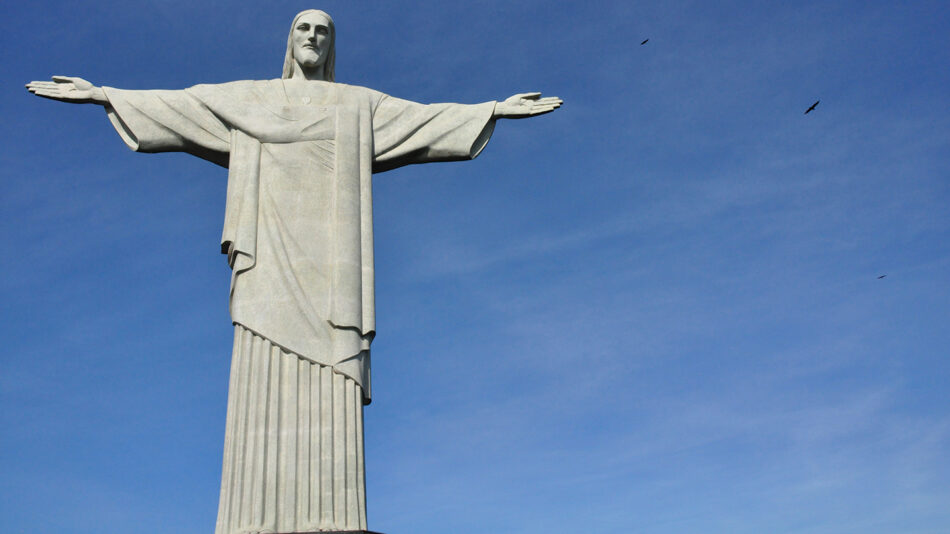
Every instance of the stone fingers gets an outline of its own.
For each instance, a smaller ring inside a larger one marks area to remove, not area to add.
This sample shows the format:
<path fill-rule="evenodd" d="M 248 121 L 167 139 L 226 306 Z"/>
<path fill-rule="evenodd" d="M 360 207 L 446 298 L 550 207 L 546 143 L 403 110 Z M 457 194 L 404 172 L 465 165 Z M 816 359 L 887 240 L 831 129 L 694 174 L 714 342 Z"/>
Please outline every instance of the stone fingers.
<path fill-rule="evenodd" d="M 560 106 L 563 102 L 563 100 L 557 97 L 544 97 L 546 98 L 541 98 L 536 101 L 534 105 L 553 105 Z"/>
<path fill-rule="evenodd" d="M 32 82 L 26 85 L 26 87 L 29 91 L 40 96 L 64 95 L 73 86 L 64 87 L 60 84 L 53 82 Z"/>
<path fill-rule="evenodd" d="M 37 96 L 50 99 L 57 100 L 62 100 L 63 98 L 62 94 L 58 92 L 46 91 L 39 90 L 37 91 L 31 90 L 30 92 Z"/>
<path fill-rule="evenodd" d="M 52 82 L 47 82 L 34 81 L 25 85 L 29 89 L 52 89 L 58 87 L 59 84 Z"/>
<path fill-rule="evenodd" d="M 560 107 L 564 101 L 557 97 L 548 97 L 546 98 L 540 99 L 533 103 L 530 108 L 530 114 L 533 115 L 541 114 L 550 112 Z"/>
<path fill-rule="evenodd" d="M 555 106 L 533 106 L 530 112 L 531 115 L 536 115 L 550 112 L 557 108 Z"/>
<path fill-rule="evenodd" d="M 41 87 L 28 87 L 29 91 L 35 94 L 45 94 L 58 95 L 63 94 L 63 91 L 57 88 Z"/>

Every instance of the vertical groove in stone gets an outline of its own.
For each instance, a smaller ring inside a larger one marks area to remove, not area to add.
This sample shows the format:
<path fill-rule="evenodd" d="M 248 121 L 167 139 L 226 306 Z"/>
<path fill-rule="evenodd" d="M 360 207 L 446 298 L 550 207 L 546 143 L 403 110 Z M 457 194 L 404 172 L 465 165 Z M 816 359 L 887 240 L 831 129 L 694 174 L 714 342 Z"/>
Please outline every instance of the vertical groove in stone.
<path fill-rule="evenodd" d="M 320 400 L 321 420 L 321 457 L 320 482 L 322 490 L 321 499 L 321 512 L 320 523 L 321 529 L 328 529 L 334 524 L 333 517 L 333 452 L 332 395 L 333 388 L 332 379 L 333 372 L 329 368 L 321 367 L 321 395 Z"/>
<path fill-rule="evenodd" d="M 356 434 L 356 446 L 357 462 L 356 466 L 358 519 L 359 523 L 357 529 L 362 530 L 367 530 L 367 512 L 365 490 L 364 442 L 363 439 L 363 405 L 362 392 L 357 388 L 354 400 L 353 412 L 356 420 L 355 428 Z"/>
<path fill-rule="evenodd" d="M 262 430 L 266 436 L 264 452 L 265 470 L 266 475 L 263 482 L 264 494 L 264 514 L 262 525 L 266 528 L 275 529 L 277 520 L 277 479 L 279 475 L 277 457 L 278 435 L 277 426 L 279 422 L 279 348 L 270 344 L 265 354 L 269 365 L 268 389 L 266 422 Z"/>
<path fill-rule="evenodd" d="M 290 532 L 295 531 L 294 518 L 296 510 L 295 494 L 296 484 L 296 442 L 297 432 L 295 427 L 297 418 L 296 413 L 297 400 L 296 395 L 296 381 L 297 358 L 290 359 L 279 353 L 279 362 L 280 372 L 278 385 L 279 391 L 279 425 L 276 431 L 278 443 L 277 488 L 277 532 Z"/>
<path fill-rule="evenodd" d="M 346 498 L 346 508 L 345 521 L 347 528 L 355 528 L 358 524 L 356 480 L 357 471 L 356 466 L 356 439 L 355 435 L 356 427 L 355 420 L 356 416 L 352 409 L 355 390 L 355 384 L 351 381 L 346 381 L 345 386 L 344 412 L 346 433 L 346 442 L 344 450 L 346 466 L 345 470 L 346 486 L 345 492 Z"/>
<path fill-rule="evenodd" d="M 310 369 L 314 365 L 302 359 L 297 359 L 297 418 L 296 427 L 299 437 L 296 444 L 296 505 L 295 516 L 297 524 L 296 528 L 301 530 L 310 524 L 309 517 L 310 491 L 310 453 L 309 449 L 310 425 Z"/>
<path fill-rule="evenodd" d="M 242 357 L 247 358 L 245 385 L 243 392 L 247 397 L 247 401 L 240 404 L 244 407 L 242 414 L 246 430 L 241 434 L 241 455 L 235 459 L 235 470 L 239 472 L 242 483 L 237 484 L 235 488 L 235 502 L 239 505 L 234 514 L 235 527 L 239 528 L 254 521 L 253 492 L 255 473 L 253 468 L 256 458 L 256 445 L 257 429 L 261 426 L 256 417 L 256 408 L 263 389 L 260 385 L 258 363 L 252 356 L 262 349 L 264 343 L 258 338 L 254 338 L 248 331 L 245 336 L 247 341 L 244 346 Z"/>
<path fill-rule="evenodd" d="M 345 442 L 344 395 L 344 376 L 333 372 L 332 377 L 333 386 L 332 407 L 333 447 L 332 453 L 333 465 L 333 513 L 334 523 L 345 521 L 345 500 L 346 496 L 345 489 Z"/>
<path fill-rule="evenodd" d="M 244 469 L 247 445 L 248 431 L 248 409 L 250 401 L 249 395 L 251 387 L 251 379 L 253 375 L 251 367 L 252 359 L 251 359 L 257 340 L 252 337 L 249 332 L 244 332 L 242 344 L 239 354 L 241 359 L 241 376 L 236 404 L 239 410 L 236 419 L 235 452 L 233 470 L 235 474 L 234 481 L 234 488 L 239 489 L 244 487 L 246 478 Z M 230 520 L 231 528 L 239 528 L 245 505 L 241 492 L 235 492 L 232 496 L 232 512 Z"/>
<path fill-rule="evenodd" d="M 244 502 L 250 511 L 249 520 L 243 523 L 241 527 L 263 524 L 265 512 L 264 494 L 261 490 L 267 475 L 265 458 L 268 394 L 267 384 L 270 379 L 270 370 L 269 359 L 261 356 L 270 350 L 269 344 L 264 339 L 255 337 L 262 342 L 256 346 L 256 350 L 252 355 L 254 364 L 249 368 L 253 371 L 252 403 L 249 407 L 251 424 L 253 429 L 248 435 L 249 447 L 251 454 L 247 462 L 249 484 L 241 490 L 247 497 Z"/>
<path fill-rule="evenodd" d="M 230 438 L 225 440 L 230 442 L 230 447 L 225 450 L 231 453 L 224 463 L 229 466 L 228 481 L 231 488 L 240 486 L 240 468 L 239 459 L 243 445 L 242 435 L 243 405 L 243 396 L 240 392 L 246 390 L 247 365 L 246 344 L 248 339 L 241 333 L 236 342 L 232 364 L 237 374 L 233 382 L 235 394 L 229 395 L 228 406 L 230 425 L 230 431 L 226 426 L 226 434 L 230 432 Z M 226 508 L 233 512 L 222 516 L 220 521 L 223 531 L 227 532 L 234 528 L 234 511 L 240 510 L 240 503 L 232 491 L 226 491 L 222 485 L 222 495 L 227 493 Z"/>
<path fill-rule="evenodd" d="M 231 510 L 229 521 L 232 529 L 240 528 L 246 520 L 246 514 L 245 510 L 248 494 L 238 490 L 248 486 L 248 476 L 245 460 L 248 456 L 248 443 L 253 427 L 253 423 L 250 419 L 249 409 L 253 404 L 253 379 L 254 373 L 252 356 L 254 352 L 256 340 L 246 332 L 242 334 L 242 346 L 237 356 L 241 361 L 241 376 L 238 384 L 239 388 L 236 395 L 236 431 L 234 437 L 235 447 L 232 465 L 233 477 L 233 488 L 231 492 Z"/>
<path fill-rule="evenodd" d="M 317 364 L 286 351 L 239 325 L 235 325 L 235 343 L 230 376 L 221 489 L 216 534 L 262 531 L 366 530 L 366 517 L 362 400 L 360 388 L 353 380 L 333 371 L 331 367 Z"/>
<path fill-rule="evenodd" d="M 322 366 L 314 364 L 309 366 L 310 372 L 310 401 L 312 405 L 310 412 L 310 431 L 309 444 L 310 448 L 309 459 L 311 468 L 309 481 L 310 489 L 310 504 L 308 518 L 308 525 L 319 527 L 320 521 L 321 472 L 320 467 L 321 450 L 320 445 L 321 433 L 320 428 L 320 387 L 321 381 L 320 370 Z"/>

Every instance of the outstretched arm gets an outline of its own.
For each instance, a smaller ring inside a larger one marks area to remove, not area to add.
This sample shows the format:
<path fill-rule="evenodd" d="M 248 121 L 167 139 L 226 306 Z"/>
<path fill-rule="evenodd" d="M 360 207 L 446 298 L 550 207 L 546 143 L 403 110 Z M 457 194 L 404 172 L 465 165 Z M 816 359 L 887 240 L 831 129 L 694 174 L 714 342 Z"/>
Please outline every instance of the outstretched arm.
<path fill-rule="evenodd" d="M 98 87 L 79 77 L 53 76 L 52 81 L 33 81 L 26 85 L 27 89 L 37 96 L 70 103 L 90 103 L 103 106 L 110 120 L 120 136 L 132 150 L 143 152 L 186 152 L 223 166 L 228 166 L 231 134 L 230 129 L 208 106 L 202 95 L 212 99 L 217 90 L 215 86 L 207 86 L 202 89 L 129 91 L 106 87 Z"/>
<path fill-rule="evenodd" d="M 532 117 L 538 115 L 548 113 L 560 107 L 563 102 L 559 97 L 549 97 L 541 98 L 541 92 L 526 93 L 516 94 L 501 102 L 496 103 L 495 110 L 493 114 L 493 118 L 503 118 L 516 119 Z"/>
<path fill-rule="evenodd" d="M 32 93 L 38 96 L 69 103 L 91 103 L 106 106 L 109 102 L 102 89 L 81 78 L 64 76 L 53 76 L 51 81 L 33 81 L 27 84 L 26 88 Z"/>

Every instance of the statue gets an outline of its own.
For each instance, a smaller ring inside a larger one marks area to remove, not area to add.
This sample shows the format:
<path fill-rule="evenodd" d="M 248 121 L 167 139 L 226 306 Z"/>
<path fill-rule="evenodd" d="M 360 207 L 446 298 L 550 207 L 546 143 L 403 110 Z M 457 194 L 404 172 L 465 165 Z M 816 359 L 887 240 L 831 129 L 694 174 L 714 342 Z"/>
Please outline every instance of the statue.
<path fill-rule="evenodd" d="M 101 104 L 119 135 L 133 151 L 145 152 L 183 151 L 228 168 L 227 202 L 221 248 L 232 269 L 230 307 L 235 333 L 229 389 L 221 490 L 215 534 L 366 531 L 362 409 L 371 399 L 370 346 L 375 334 L 371 174 L 409 164 L 474 159 L 489 140 L 497 118 L 527 118 L 555 110 L 563 101 L 535 93 L 517 94 L 503 101 L 478 104 L 417 104 L 362 87 L 335 83 L 334 23 L 327 13 L 307 9 L 293 19 L 281 79 L 194 86 L 188 89 L 131 91 L 96 86 L 80 78 L 59 76 L 27 84 L 29 92 L 62 102 Z"/>

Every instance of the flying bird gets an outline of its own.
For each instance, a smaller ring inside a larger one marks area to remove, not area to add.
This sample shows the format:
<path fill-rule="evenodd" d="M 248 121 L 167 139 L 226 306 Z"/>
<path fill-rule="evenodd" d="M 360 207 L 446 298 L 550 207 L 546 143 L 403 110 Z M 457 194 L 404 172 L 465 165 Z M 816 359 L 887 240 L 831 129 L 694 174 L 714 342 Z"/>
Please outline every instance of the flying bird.
<path fill-rule="evenodd" d="M 646 44 L 649 40 L 649 38 L 644 40 L 640 43 L 641 46 Z"/>
<path fill-rule="evenodd" d="M 878 280 L 885 278 L 888 275 L 884 274 L 877 277 Z"/>
<path fill-rule="evenodd" d="M 804 113 L 805 114 L 807 114 L 812 111 L 816 108 L 820 101 L 821 100 L 818 100 L 807 109 Z"/>

